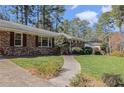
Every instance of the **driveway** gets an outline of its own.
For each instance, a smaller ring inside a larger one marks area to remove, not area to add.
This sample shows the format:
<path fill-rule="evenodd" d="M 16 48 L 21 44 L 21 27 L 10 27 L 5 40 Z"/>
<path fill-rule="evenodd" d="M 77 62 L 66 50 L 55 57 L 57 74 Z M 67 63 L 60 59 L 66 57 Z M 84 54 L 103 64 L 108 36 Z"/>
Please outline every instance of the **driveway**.
<path fill-rule="evenodd" d="M 25 70 L 22 68 L 18 66 L 6 59 L 0 56 L 0 87 L 49 87 L 53 86 L 52 84 L 47 82 L 47 81 L 42 80 L 42 79 L 35 76 L 33 76 Z"/>

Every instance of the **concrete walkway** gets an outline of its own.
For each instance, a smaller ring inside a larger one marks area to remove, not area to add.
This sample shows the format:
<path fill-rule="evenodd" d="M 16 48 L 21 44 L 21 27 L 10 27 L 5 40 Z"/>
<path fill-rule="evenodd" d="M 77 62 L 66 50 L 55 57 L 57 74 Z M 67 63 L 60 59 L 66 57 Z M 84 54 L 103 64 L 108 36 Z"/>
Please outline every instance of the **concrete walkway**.
<path fill-rule="evenodd" d="M 80 73 L 81 69 L 80 64 L 72 57 L 74 56 L 63 56 L 64 58 L 64 65 L 62 69 L 62 71 L 59 75 L 58 77 L 51 79 L 48 81 L 51 83 L 55 86 L 58 87 L 62 87 L 69 86 L 70 80 L 71 78 L 72 80 L 72 76 L 73 78 L 76 74 Z"/>
<path fill-rule="evenodd" d="M 50 87 L 55 86 L 51 84 L 46 81 L 42 80 L 42 79 L 35 76 L 33 76 L 28 72 L 22 68 L 16 65 L 8 60 L 4 58 L 0 57 L 0 87 Z"/>

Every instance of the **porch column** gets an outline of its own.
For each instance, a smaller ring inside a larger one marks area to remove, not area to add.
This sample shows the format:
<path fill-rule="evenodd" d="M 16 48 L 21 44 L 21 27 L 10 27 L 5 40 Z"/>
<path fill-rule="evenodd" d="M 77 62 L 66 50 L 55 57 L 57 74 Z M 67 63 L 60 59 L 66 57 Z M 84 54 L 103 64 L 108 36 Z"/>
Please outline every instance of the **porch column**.
<path fill-rule="evenodd" d="M 69 51 L 72 55 L 72 41 L 71 40 L 69 41 L 70 45 L 69 47 Z"/>

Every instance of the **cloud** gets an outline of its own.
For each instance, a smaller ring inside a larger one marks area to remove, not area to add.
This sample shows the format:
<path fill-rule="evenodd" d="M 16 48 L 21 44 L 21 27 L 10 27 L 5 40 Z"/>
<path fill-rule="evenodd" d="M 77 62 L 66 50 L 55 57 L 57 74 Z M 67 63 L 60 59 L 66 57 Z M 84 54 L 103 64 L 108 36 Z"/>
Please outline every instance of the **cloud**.
<path fill-rule="evenodd" d="M 93 24 L 98 22 L 98 17 L 97 16 L 98 14 L 96 12 L 92 11 L 86 11 L 76 14 L 76 17 L 80 18 L 82 20 L 86 20 L 90 22 L 92 26 Z"/>
<path fill-rule="evenodd" d="M 102 13 L 108 12 L 112 10 L 112 6 L 110 5 L 105 5 L 103 6 L 102 7 Z"/>
<path fill-rule="evenodd" d="M 78 7 L 78 5 L 73 5 L 72 7 L 71 5 L 71 10 L 72 10 Z"/>

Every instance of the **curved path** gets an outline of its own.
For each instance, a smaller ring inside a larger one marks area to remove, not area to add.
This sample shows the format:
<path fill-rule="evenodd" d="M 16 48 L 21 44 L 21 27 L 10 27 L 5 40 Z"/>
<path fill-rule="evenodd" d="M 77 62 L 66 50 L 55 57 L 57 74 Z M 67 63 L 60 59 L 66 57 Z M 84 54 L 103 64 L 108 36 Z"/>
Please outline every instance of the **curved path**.
<path fill-rule="evenodd" d="M 63 56 L 64 58 L 64 64 L 62 70 L 62 72 L 58 75 L 59 76 L 52 79 L 51 79 L 48 81 L 54 85 L 54 86 L 58 87 L 62 87 L 69 86 L 70 80 L 71 79 L 77 74 L 80 73 L 81 69 L 80 64 L 72 57 L 74 56 Z"/>

